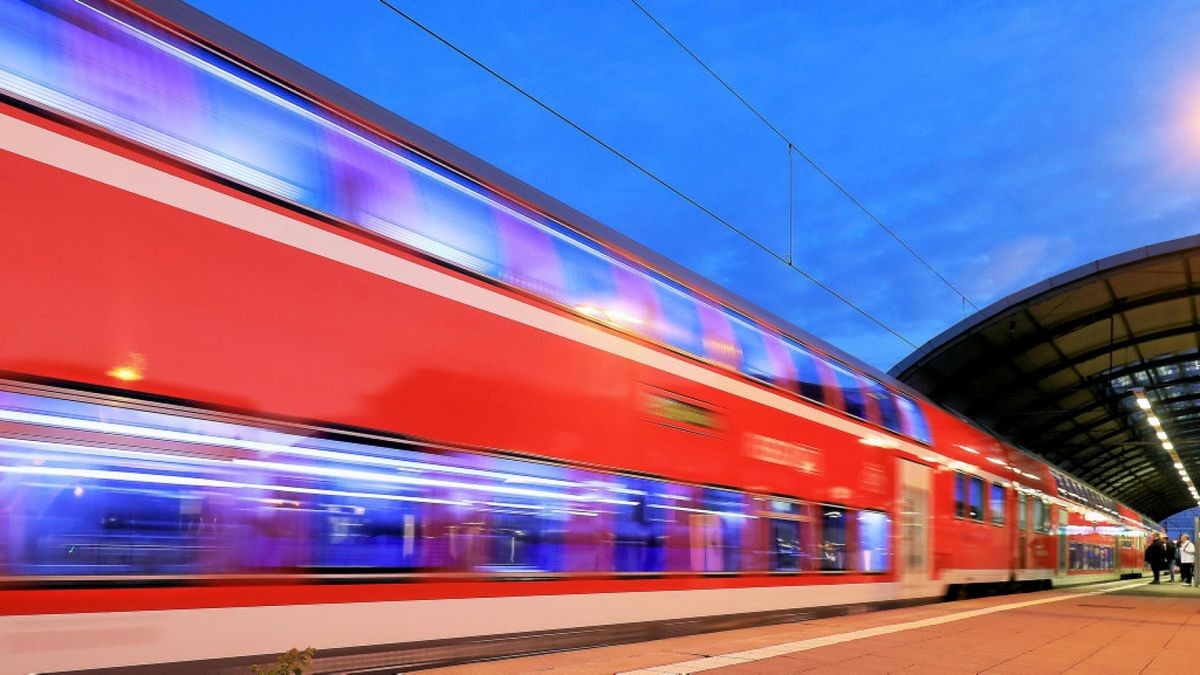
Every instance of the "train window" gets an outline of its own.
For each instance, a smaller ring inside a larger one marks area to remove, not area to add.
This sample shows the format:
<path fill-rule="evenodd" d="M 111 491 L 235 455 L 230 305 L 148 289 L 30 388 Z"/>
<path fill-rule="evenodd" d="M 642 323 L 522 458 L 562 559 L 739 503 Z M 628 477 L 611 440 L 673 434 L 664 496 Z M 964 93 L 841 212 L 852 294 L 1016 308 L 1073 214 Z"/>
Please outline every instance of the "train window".
<path fill-rule="evenodd" d="M 759 329 L 735 318 L 730 321 L 741 353 L 741 363 L 739 369 L 742 373 L 756 379 L 768 382 L 774 382 L 776 373 L 764 342 L 765 335 Z"/>
<path fill-rule="evenodd" d="M 288 91 L 227 62 L 220 68 L 198 67 L 194 61 L 199 50 L 172 38 L 162 40 L 161 33 L 145 26 L 108 19 L 100 12 L 71 3 L 55 3 L 42 15 L 17 5 L 16 12 L 32 22 L 27 45 L 40 58 L 13 58 L 5 57 L 5 70 L 11 70 L 6 87 L 58 110 L 280 198 L 328 212 L 332 192 L 327 184 L 325 138 L 333 126 L 301 111 L 305 104 Z M 4 31 L 21 37 L 26 30 Z"/>
<path fill-rule="evenodd" d="M 1003 525 L 1005 521 L 1006 498 L 1006 494 L 1004 486 L 998 483 L 993 483 L 990 487 L 989 509 L 990 521 L 994 524 L 999 525 Z"/>
<path fill-rule="evenodd" d="M 955 515 L 959 518 L 965 518 L 967 514 L 966 500 L 965 496 L 966 490 L 965 484 L 966 478 L 963 473 L 957 472 L 954 477 L 954 487 Z"/>
<path fill-rule="evenodd" d="M 1018 501 L 1016 510 L 1017 514 L 1017 527 L 1019 531 L 1025 531 L 1027 526 L 1026 499 L 1026 495 L 1023 493 L 1018 493 Z"/>
<path fill-rule="evenodd" d="M 838 365 L 833 365 L 832 369 L 842 398 L 842 410 L 852 416 L 863 419 L 867 417 L 864 393 L 861 388 L 861 383 L 858 377 Z"/>
<path fill-rule="evenodd" d="M 968 483 L 967 515 L 971 520 L 984 521 L 984 482 L 980 477 L 970 476 Z"/>
<path fill-rule="evenodd" d="M 590 250 L 569 241 L 554 239 L 555 249 L 563 269 L 563 296 L 558 300 L 584 314 L 604 321 L 608 321 L 608 312 L 615 308 L 617 298 L 612 261 Z"/>
<path fill-rule="evenodd" d="M 824 384 L 820 375 L 818 358 L 806 349 L 794 343 L 789 342 L 788 346 L 796 375 L 797 390 L 800 395 L 811 400 L 821 403 L 825 402 Z"/>
<path fill-rule="evenodd" d="M 800 570 L 801 555 L 800 526 L 799 521 L 771 519 L 769 524 L 770 552 L 769 567 L 771 571 L 795 572 Z"/>
<path fill-rule="evenodd" d="M 825 571 L 844 571 L 848 569 L 847 532 L 849 528 L 849 512 L 843 508 L 831 506 L 823 506 L 821 510 L 822 517 L 821 530 L 820 570 Z"/>
<path fill-rule="evenodd" d="M 808 560 L 808 548 L 811 544 L 811 520 L 806 506 L 791 501 L 767 498 L 769 510 L 764 513 L 768 516 L 767 537 L 768 569 L 777 572 L 797 572 L 809 569 Z"/>
<path fill-rule="evenodd" d="M 704 354 L 699 316 L 696 309 L 697 301 L 682 291 L 657 282 L 655 288 L 658 296 L 660 315 L 660 339 L 667 344 L 690 354 Z"/>
<path fill-rule="evenodd" d="M 701 325 L 704 348 L 704 355 L 708 358 L 729 368 L 737 370 L 741 362 L 741 354 L 733 328 L 733 320 L 728 313 L 717 308 L 707 302 L 700 301 L 696 305 Z"/>
<path fill-rule="evenodd" d="M 778 386 L 785 388 L 792 388 L 795 380 L 795 372 L 792 360 L 783 339 L 771 332 L 763 332 L 763 341 L 771 366 L 771 371 L 773 375 L 773 382 Z"/>
<path fill-rule="evenodd" d="M 423 172 L 412 172 L 414 187 L 418 195 L 419 215 L 390 225 L 401 227 L 392 235 L 399 241 L 456 265 L 490 276 L 499 276 L 499 245 L 496 228 L 489 205 L 469 190 L 448 180 L 436 178 Z"/>
<path fill-rule="evenodd" d="M 661 572 L 666 569 L 666 544 L 669 526 L 675 521 L 675 512 L 671 510 L 675 503 L 684 501 L 687 496 L 671 490 L 671 485 L 658 481 L 621 477 L 617 485 L 621 498 L 614 508 L 614 520 L 612 536 L 614 544 L 612 568 L 618 572 L 634 572 L 638 573 Z"/>
<path fill-rule="evenodd" d="M 884 572 L 890 569 L 891 560 L 890 541 L 890 519 L 886 513 L 877 511 L 863 510 L 858 513 L 858 551 L 861 558 L 860 563 L 860 569 L 866 572 Z"/>
<path fill-rule="evenodd" d="M 904 434 L 921 442 L 928 444 L 933 441 L 925 418 L 919 406 L 912 400 L 904 396 L 896 394 L 895 400 L 901 416 L 901 423 Z"/>
<path fill-rule="evenodd" d="M 1049 504 L 1041 499 L 1035 498 L 1032 501 L 1032 523 L 1035 531 L 1042 533 L 1050 533 L 1051 529 L 1051 520 Z"/>
<path fill-rule="evenodd" d="M 869 396 L 874 399 L 876 407 L 879 413 L 881 426 L 897 433 L 902 433 L 899 409 L 891 392 L 880 384 L 869 380 Z"/>
<path fill-rule="evenodd" d="M 495 208 L 491 213 L 496 223 L 503 252 L 501 280 L 546 298 L 566 303 L 564 271 L 556 249 L 555 236 L 544 229 L 519 218 L 503 209 Z"/>
<path fill-rule="evenodd" d="M 691 536 L 691 569 L 695 571 L 712 572 L 734 572 L 740 570 L 740 555 L 747 518 L 745 498 L 741 493 L 704 487 L 701 492 L 699 508 L 691 507 L 687 510 Z"/>

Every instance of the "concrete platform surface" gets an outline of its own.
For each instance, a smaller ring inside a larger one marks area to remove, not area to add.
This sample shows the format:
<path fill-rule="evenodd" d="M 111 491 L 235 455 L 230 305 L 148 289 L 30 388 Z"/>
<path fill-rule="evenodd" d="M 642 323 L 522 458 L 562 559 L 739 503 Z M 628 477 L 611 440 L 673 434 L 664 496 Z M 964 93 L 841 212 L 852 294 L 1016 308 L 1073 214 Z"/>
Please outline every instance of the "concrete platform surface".
<path fill-rule="evenodd" d="M 928 674 L 987 673 L 991 674 L 1094 673 L 1200 673 L 1200 589 L 1173 584 L 1150 585 L 1143 581 L 1126 581 L 1061 590 L 995 597 L 685 637 L 421 671 L 425 674 L 490 674 L 549 673 L 556 675 L 631 673 L 642 675 L 705 672 L 728 674 L 791 673 L 842 675 L 883 673 Z"/>

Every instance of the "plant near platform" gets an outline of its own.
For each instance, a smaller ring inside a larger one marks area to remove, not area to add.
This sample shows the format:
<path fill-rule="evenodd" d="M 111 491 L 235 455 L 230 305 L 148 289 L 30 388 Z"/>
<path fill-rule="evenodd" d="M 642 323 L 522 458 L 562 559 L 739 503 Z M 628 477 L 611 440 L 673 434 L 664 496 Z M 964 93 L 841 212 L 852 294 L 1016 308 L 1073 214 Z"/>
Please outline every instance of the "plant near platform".
<path fill-rule="evenodd" d="M 303 675 L 312 663 L 316 650 L 311 646 L 302 651 L 292 648 L 287 653 L 280 655 L 274 665 L 265 667 L 254 665 L 251 669 L 255 675 Z"/>

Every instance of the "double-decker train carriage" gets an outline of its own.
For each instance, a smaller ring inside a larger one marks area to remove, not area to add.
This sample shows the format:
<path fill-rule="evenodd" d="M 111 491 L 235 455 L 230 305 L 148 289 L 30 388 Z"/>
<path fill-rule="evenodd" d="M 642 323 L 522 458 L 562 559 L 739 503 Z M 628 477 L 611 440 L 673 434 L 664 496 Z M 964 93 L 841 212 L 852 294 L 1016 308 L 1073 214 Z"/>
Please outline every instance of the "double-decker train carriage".
<path fill-rule="evenodd" d="M 937 598 L 972 585 L 1078 583 L 1140 573 L 1143 538 L 1155 525 L 1074 479 L 944 411 L 876 371 L 601 228 L 597 224 L 186 7 L 172 2 L 1 0 L 0 5 L 0 178 L 5 186 L 0 411 L 0 671 L 19 672 L 189 662 L 269 654 L 309 644 L 347 663 L 394 663 L 407 644 L 435 654 L 488 656 L 530 644 L 565 646 Z M 474 635 L 524 638 L 464 645 Z"/>

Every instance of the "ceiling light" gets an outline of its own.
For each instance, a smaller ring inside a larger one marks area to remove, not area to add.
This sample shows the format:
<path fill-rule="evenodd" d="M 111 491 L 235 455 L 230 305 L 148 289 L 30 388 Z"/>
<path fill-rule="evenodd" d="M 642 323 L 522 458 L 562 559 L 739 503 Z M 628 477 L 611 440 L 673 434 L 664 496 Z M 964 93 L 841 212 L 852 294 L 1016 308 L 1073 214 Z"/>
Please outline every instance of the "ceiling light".
<path fill-rule="evenodd" d="M 1158 431 L 1156 434 L 1157 438 L 1164 441 L 1168 440 L 1168 437 L 1166 433 L 1162 431 Z"/>
<path fill-rule="evenodd" d="M 1174 465 L 1174 467 L 1178 469 L 1182 469 L 1183 468 L 1183 464 L 1180 462 L 1175 462 Z"/>
<path fill-rule="evenodd" d="M 1163 441 L 1162 446 L 1165 450 L 1169 451 L 1174 450 L 1174 446 L 1172 442 L 1168 441 Z"/>
<path fill-rule="evenodd" d="M 1136 399 L 1138 407 L 1143 410 L 1148 410 L 1151 408 L 1151 404 L 1149 400 L 1143 396 L 1137 396 Z"/>
<path fill-rule="evenodd" d="M 1153 415 L 1149 415 L 1147 418 L 1147 422 L 1152 426 L 1157 428 L 1161 426 L 1161 422 L 1157 416 Z"/>

